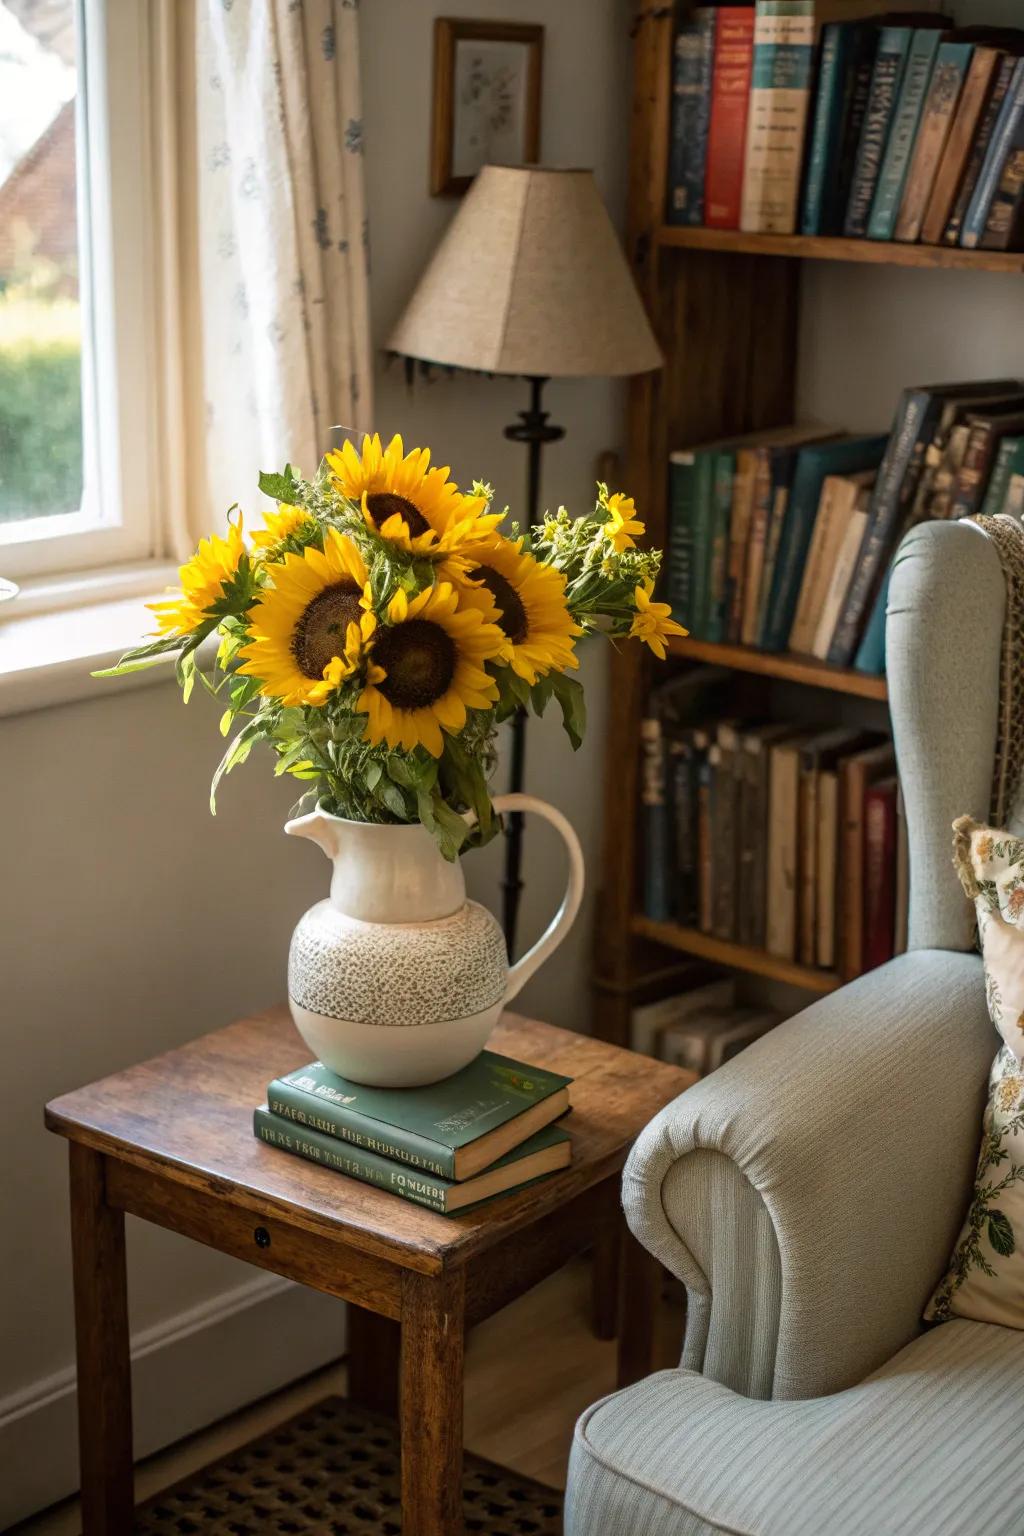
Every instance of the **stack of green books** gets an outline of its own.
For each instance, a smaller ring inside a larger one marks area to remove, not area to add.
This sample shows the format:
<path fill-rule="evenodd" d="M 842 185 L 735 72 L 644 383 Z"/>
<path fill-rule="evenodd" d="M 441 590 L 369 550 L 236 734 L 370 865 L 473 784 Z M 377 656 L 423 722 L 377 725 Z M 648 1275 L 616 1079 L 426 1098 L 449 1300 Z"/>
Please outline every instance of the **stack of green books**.
<path fill-rule="evenodd" d="M 254 1111 L 254 1133 L 264 1142 L 448 1215 L 570 1165 L 571 1137 L 553 1123 L 568 1110 L 571 1079 L 486 1051 L 461 1071 L 436 1084 L 410 1089 L 377 1088 L 349 1082 L 317 1061 L 268 1085 L 267 1103 Z"/>

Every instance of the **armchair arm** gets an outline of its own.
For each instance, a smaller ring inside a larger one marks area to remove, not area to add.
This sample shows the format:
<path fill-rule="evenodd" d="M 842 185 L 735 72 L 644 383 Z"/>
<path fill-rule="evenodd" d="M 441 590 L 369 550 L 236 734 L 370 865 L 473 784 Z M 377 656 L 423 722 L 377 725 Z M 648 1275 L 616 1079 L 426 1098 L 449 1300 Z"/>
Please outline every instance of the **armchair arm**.
<path fill-rule="evenodd" d="M 687 1285 L 689 1305 L 683 1364 L 751 1396 L 797 1399 L 842 1390 L 879 1366 L 917 1333 L 923 1306 L 944 1267 L 961 1223 L 975 1166 L 986 1077 L 997 1043 L 986 1009 L 981 963 L 978 956 L 920 949 L 860 978 L 791 1019 L 666 1107 L 639 1137 L 624 1172 L 623 1199 L 627 1220 L 636 1237 Z"/>

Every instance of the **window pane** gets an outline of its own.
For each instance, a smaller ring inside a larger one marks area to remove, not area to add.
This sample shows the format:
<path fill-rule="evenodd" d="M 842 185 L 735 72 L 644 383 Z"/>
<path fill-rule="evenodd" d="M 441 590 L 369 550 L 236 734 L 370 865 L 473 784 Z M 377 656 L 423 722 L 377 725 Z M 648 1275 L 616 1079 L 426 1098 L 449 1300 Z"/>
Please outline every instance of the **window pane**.
<path fill-rule="evenodd" d="M 81 503 L 83 475 L 81 339 L 76 183 L 76 113 L 75 0 L 0 0 L 0 525 L 22 519 L 77 511 Z"/>

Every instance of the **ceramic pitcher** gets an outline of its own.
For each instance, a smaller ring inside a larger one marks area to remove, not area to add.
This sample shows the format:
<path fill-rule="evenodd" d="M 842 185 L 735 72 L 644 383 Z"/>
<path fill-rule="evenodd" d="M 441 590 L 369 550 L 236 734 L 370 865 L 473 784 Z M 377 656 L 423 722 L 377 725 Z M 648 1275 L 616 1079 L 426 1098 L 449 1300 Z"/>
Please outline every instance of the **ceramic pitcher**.
<path fill-rule="evenodd" d="M 376 825 L 346 820 L 317 810 L 286 823 L 285 832 L 315 840 L 333 862 L 330 897 L 313 906 L 298 923 L 291 942 L 288 970 L 289 1001 L 296 1026 L 319 1060 L 347 1079 L 376 1086 L 412 1086 L 440 1080 L 465 1066 L 484 1046 L 502 1010 L 565 937 L 577 914 L 584 889 L 584 858 L 573 828 L 557 809 L 527 794 L 512 794 L 494 798 L 495 811 L 533 811 L 548 821 L 561 833 L 569 855 L 569 878 L 560 909 L 538 942 L 510 968 L 501 927 L 487 908 L 467 899 L 460 861 L 446 862 L 430 834 L 420 825 Z"/>

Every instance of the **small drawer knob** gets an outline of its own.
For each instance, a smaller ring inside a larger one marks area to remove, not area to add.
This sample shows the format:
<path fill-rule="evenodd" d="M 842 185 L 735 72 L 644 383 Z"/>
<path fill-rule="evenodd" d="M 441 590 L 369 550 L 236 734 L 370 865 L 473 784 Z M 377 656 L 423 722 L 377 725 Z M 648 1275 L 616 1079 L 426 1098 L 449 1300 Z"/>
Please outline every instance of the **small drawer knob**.
<path fill-rule="evenodd" d="M 271 1236 L 268 1230 L 262 1226 L 257 1226 L 254 1231 L 254 1239 L 257 1245 L 262 1248 L 268 1248 L 271 1244 Z"/>

